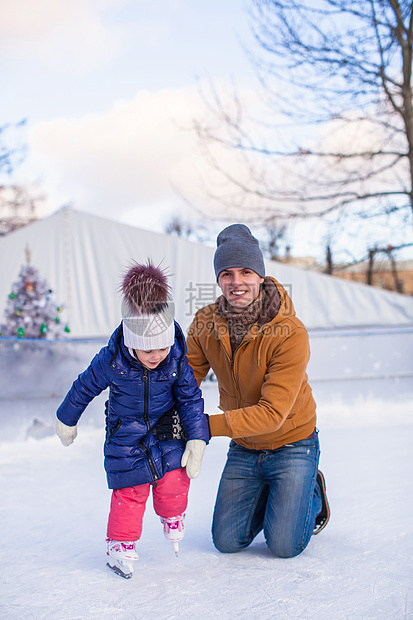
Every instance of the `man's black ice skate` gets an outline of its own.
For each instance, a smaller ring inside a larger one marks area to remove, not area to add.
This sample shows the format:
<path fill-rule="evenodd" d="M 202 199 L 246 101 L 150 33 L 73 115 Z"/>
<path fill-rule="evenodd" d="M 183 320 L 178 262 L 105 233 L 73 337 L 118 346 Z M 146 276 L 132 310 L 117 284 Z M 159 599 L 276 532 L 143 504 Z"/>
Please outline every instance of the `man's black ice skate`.
<path fill-rule="evenodd" d="M 327 524 L 330 518 L 330 509 L 329 504 L 327 499 L 326 490 L 325 480 L 324 476 L 321 471 L 318 471 L 316 481 L 318 484 L 320 489 L 322 504 L 321 512 L 317 515 L 314 528 L 313 535 L 318 534 Z"/>

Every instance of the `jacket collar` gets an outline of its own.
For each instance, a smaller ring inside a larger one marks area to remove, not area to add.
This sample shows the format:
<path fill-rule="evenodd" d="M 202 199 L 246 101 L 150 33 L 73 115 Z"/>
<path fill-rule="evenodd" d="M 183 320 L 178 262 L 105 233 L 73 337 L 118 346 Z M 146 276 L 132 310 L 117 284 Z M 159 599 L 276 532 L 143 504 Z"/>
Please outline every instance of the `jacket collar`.
<path fill-rule="evenodd" d="M 260 331 L 263 326 L 272 322 L 278 322 L 289 316 L 295 316 L 295 310 L 292 301 L 284 287 L 273 277 L 267 276 L 263 284 L 266 294 L 261 315 L 256 323 L 250 329 L 242 342 L 254 339 Z M 220 298 L 218 298 L 212 306 L 213 322 L 215 337 L 219 339 L 230 357 L 232 355 L 228 329 L 228 324 L 226 318 L 220 315 L 218 308 Z"/>

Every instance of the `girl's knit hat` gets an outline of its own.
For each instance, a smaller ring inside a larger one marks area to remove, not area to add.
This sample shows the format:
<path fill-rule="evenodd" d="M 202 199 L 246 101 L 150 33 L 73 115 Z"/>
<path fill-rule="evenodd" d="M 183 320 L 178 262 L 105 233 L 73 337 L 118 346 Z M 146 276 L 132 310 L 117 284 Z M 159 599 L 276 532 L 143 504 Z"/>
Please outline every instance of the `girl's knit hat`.
<path fill-rule="evenodd" d="M 165 273 L 148 259 L 146 266 L 136 263 L 131 266 L 124 277 L 121 289 L 123 295 L 122 310 L 122 320 L 124 343 L 129 348 L 147 351 L 150 350 L 167 348 L 173 345 L 175 337 L 174 314 L 174 305 Z"/>

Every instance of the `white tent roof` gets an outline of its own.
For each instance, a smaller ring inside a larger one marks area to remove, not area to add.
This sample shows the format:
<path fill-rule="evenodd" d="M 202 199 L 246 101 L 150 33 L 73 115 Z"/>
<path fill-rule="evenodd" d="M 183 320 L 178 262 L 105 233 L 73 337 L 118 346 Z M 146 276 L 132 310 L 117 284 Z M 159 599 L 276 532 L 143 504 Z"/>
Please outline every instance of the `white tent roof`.
<path fill-rule="evenodd" d="M 8 296 L 22 266 L 26 262 L 25 249 L 29 245 L 32 264 L 47 281 L 53 291 L 57 302 L 66 308 L 61 318 L 70 324 L 72 338 L 106 338 L 121 320 L 121 299 L 118 289 L 125 269 L 132 261 L 145 262 L 148 258 L 168 268 L 176 309 L 176 318 L 185 331 L 198 307 L 213 301 L 219 293 L 213 270 L 214 248 L 172 236 L 155 233 L 67 208 L 63 208 L 51 216 L 21 229 L 0 239 L 0 320 L 1 324 Z M 295 268 L 272 261 L 266 261 L 267 274 L 273 276 L 285 286 L 292 297 L 298 316 L 309 329 L 334 329 L 338 328 L 406 326 L 413 326 L 413 298 L 342 280 L 337 278 Z"/>

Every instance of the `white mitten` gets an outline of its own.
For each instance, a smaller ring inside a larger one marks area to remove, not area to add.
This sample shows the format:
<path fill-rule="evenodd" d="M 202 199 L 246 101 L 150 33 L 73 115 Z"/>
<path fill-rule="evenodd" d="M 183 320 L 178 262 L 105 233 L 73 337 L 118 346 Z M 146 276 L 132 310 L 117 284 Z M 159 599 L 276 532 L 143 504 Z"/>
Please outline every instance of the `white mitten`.
<path fill-rule="evenodd" d="M 201 470 L 201 464 L 206 445 L 206 442 L 202 440 L 189 440 L 186 444 L 185 450 L 181 460 L 181 466 L 186 467 L 186 471 L 189 478 L 196 478 L 199 474 Z"/>
<path fill-rule="evenodd" d="M 57 418 L 56 427 L 56 432 L 62 443 L 66 447 L 72 444 L 77 435 L 77 425 L 73 426 L 68 426 L 64 424 Z"/>

